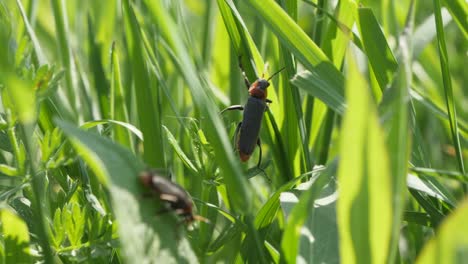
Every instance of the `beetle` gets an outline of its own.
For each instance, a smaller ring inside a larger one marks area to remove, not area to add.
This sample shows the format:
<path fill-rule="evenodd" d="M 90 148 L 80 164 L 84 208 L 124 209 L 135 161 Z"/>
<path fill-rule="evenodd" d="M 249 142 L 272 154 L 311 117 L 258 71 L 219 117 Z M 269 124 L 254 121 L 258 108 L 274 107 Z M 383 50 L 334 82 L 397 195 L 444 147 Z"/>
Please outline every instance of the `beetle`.
<path fill-rule="evenodd" d="M 139 179 L 143 186 L 151 190 L 152 194 L 157 196 L 161 201 L 166 202 L 168 206 L 158 213 L 164 213 L 172 210 L 178 215 L 183 218 L 181 222 L 183 222 L 189 225 L 196 220 L 208 223 L 209 220 L 201 216 L 193 214 L 193 202 L 186 190 L 179 185 L 159 175 L 155 171 L 145 170 L 139 174 Z"/>
<path fill-rule="evenodd" d="M 244 162 L 248 161 L 253 152 L 256 145 L 259 147 L 259 159 L 256 167 L 260 167 L 262 156 L 261 142 L 259 137 L 262 119 L 267 107 L 267 103 L 273 102 L 267 98 L 267 89 L 270 85 L 270 80 L 276 75 L 286 68 L 284 67 L 276 72 L 267 79 L 264 78 L 264 74 L 253 83 L 251 84 L 244 71 L 241 63 L 239 63 L 244 79 L 244 81 L 249 93 L 249 97 L 245 105 L 236 105 L 230 106 L 220 112 L 222 113 L 231 110 L 243 110 L 243 120 L 237 125 L 234 136 L 235 140 L 236 150 L 238 151 L 240 159 Z M 265 69 L 268 67 L 265 64 Z"/>

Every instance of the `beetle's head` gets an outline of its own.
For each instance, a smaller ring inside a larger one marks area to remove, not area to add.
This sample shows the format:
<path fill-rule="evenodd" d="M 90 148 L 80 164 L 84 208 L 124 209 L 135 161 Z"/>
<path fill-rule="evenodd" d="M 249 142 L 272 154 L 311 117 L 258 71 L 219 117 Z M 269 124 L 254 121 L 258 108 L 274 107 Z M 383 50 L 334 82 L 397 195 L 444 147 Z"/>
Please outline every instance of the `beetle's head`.
<path fill-rule="evenodd" d="M 259 89 L 266 90 L 270 85 L 269 81 L 265 79 L 262 78 L 257 80 L 257 84 L 256 88 Z"/>
<path fill-rule="evenodd" d="M 140 173 L 139 178 L 140 182 L 146 187 L 151 187 L 152 183 L 153 174 L 149 171 L 144 171 Z"/>

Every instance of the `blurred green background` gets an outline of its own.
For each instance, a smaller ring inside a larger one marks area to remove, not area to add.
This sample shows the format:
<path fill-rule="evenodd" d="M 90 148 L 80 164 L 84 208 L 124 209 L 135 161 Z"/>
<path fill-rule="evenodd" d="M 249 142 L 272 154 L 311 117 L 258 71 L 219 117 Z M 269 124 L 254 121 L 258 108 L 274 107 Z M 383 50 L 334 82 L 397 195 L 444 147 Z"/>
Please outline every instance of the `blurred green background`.
<path fill-rule="evenodd" d="M 130 1 L 1 0 L 0 5 L 0 231 L 0 258 L 3 263 L 199 263 L 231 262 L 280 263 L 397 263 L 463 263 L 468 256 L 466 232 L 468 180 L 464 165 L 468 160 L 468 77 L 464 68 L 467 60 L 468 6 L 464 0 L 404 1 L 251 0 L 183 1 L 146 0 Z M 267 97 L 272 100 L 263 118 L 261 132 L 263 154 L 261 167 L 257 168 L 258 147 L 248 162 L 241 163 L 235 150 L 235 130 L 243 112 L 219 113 L 229 105 L 244 104 L 249 96 L 239 66 L 240 61 L 250 82 L 286 67 L 271 83 Z M 195 213 L 210 219 L 210 223 L 195 223 L 193 227 L 176 224 L 181 219 L 175 214 L 156 214 L 163 206 L 159 200 L 143 198 L 146 191 L 136 178 L 146 168 L 162 168 L 162 174 L 184 187 L 193 199 Z"/>

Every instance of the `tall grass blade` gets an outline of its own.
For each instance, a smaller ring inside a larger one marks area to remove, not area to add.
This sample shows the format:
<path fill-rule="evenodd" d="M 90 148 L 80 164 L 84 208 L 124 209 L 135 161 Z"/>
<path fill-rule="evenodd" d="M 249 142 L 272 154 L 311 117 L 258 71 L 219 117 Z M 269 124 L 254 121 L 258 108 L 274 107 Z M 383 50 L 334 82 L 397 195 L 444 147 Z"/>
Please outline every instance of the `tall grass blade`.
<path fill-rule="evenodd" d="M 161 114 L 158 95 L 158 85 L 153 86 L 149 74 L 147 58 L 143 44 L 142 34 L 140 31 L 140 26 L 129 0 L 122 1 L 126 22 L 128 23 L 129 35 L 132 44 L 130 53 L 132 61 L 134 80 L 133 84 L 135 91 L 137 103 L 137 108 L 140 128 L 143 133 L 144 140 L 143 144 L 144 150 L 143 154 L 145 162 L 156 168 L 165 168 L 166 163 L 165 158 L 164 145 L 162 139 L 162 133 Z"/>
<path fill-rule="evenodd" d="M 340 162 L 338 174 L 339 196 L 337 207 L 337 212 L 340 241 L 340 258 L 343 263 L 384 263 L 388 258 L 392 227 L 392 181 L 390 171 L 390 158 L 387 153 L 384 139 L 384 135 L 377 118 L 377 113 L 369 92 L 369 85 L 358 71 L 355 61 L 352 56 L 348 56 L 348 78 L 346 84 L 346 94 L 349 105 L 344 117 L 340 145 Z"/>
<path fill-rule="evenodd" d="M 451 77 L 449 66 L 449 60 L 447 52 L 447 46 L 445 40 L 445 36 L 443 24 L 442 19 L 440 1 L 438 0 L 433 0 L 434 6 L 435 22 L 437 33 L 438 48 L 439 52 L 439 57 L 442 74 L 447 110 L 449 117 L 452 140 L 455 150 L 458 168 L 464 175 L 465 172 L 462 149 L 459 136 L 457 118 L 457 114 L 456 109 L 454 103 L 454 98 Z M 468 192 L 468 189 L 465 185 L 465 193 Z"/>

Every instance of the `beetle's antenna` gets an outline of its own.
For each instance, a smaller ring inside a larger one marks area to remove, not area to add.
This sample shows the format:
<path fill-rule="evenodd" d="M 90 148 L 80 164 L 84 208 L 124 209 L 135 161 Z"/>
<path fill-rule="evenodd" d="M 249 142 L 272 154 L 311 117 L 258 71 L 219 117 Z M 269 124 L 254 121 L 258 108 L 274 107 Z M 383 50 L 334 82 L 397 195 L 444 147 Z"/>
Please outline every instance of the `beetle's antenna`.
<path fill-rule="evenodd" d="M 264 65 L 264 69 L 262 74 L 262 78 L 264 78 L 265 73 L 267 70 L 269 66 L 269 64 L 267 61 Z"/>
<path fill-rule="evenodd" d="M 283 68 L 279 70 L 272 75 L 267 79 L 267 81 L 271 80 L 273 77 L 285 69 L 285 67 L 283 67 Z"/>

